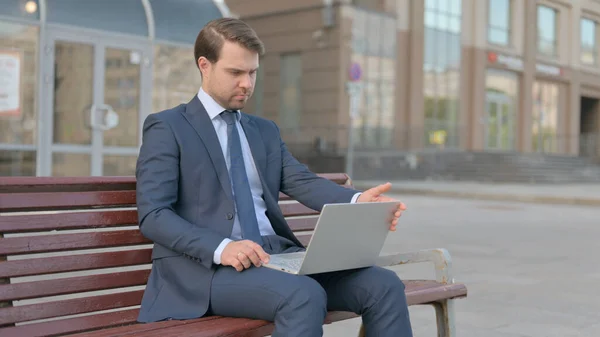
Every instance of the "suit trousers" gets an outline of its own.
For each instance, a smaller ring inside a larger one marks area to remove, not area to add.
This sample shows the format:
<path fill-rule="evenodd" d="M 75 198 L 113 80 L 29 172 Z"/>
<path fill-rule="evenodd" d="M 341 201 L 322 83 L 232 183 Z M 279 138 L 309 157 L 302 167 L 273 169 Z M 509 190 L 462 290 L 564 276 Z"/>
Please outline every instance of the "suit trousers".
<path fill-rule="evenodd" d="M 349 311 L 361 315 L 367 336 L 412 337 L 412 331 L 405 293 L 405 287 L 395 272 L 379 267 L 372 267 L 303 276 L 295 275 L 263 267 L 252 267 L 239 273 L 233 267 L 220 266 L 214 275 L 211 287 L 209 314 L 267 320 L 274 322 L 275 326 L 272 337 L 317 337 L 323 335 L 323 323 L 328 310 L 335 311 Z M 293 252 L 305 250 L 287 239 L 275 235 L 263 237 L 263 249 L 270 254 Z"/>

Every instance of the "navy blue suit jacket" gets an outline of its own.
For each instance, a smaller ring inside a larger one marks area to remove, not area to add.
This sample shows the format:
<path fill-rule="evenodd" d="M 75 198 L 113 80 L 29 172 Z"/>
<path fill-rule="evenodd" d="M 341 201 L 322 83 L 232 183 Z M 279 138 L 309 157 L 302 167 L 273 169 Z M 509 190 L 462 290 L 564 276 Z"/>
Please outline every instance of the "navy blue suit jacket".
<path fill-rule="evenodd" d="M 210 299 L 210 285 L 216 266 L 213 262 L 214 251 L 223 240 L 231 235 L 234 218 L 234 204 L 228 171 L 213 124 L 199 99 L 195 97 L 188 103 L 148 116 L 143 125 L 143 139 L 136 170 L 138 218 L 142 234 L 154 242 L 152 268 L 144 294 L 138 319 L 141 323 L 169 319 L 186 319 L 200 317 L 206 314 Z M 261 181 L 269 219 L 277 235 L 284 237 L 302 246 L 288 226 L 278 205 L 279 190 L 314 210 L 321 210 L 325 203 L 349 202 L 357 191 L 340 186 L 311 172 L 289 153 L 274 122 L 242 113 L 241 124 L 248 140 Z"/>

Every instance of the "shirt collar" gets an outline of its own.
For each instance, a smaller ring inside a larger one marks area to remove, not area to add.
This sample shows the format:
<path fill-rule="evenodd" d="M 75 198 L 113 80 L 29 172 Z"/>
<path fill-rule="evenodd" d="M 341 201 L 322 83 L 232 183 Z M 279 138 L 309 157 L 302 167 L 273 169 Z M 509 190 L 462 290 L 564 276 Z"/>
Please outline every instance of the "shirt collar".
<path fill-rule="evenodd" d="M 225 109 L 218 103 L 208 94 L 204 91 L 202 87 L 200 87 L 199 91 L 197 96 L 200 101 L 206 110 L 211 120 L 212 120 L 221 114 Z M 236 114 L 236 118 L 239 122 L 241 115 L 238 110 L 235 110 Z"/>

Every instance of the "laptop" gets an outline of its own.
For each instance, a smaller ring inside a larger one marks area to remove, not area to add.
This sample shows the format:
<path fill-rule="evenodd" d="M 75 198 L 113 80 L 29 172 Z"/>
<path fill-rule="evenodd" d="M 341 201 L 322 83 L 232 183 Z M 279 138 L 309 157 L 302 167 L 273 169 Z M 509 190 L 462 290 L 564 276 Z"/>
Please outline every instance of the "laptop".
<path fill-rule="evenodd" d="M 264 267 L 270 268 L 297 275 L 306 275 L 367 267 L 375 265 L 388 234 L 393 216 L 400 202 L 350 203 L 327 204 L 323 207 L 310 242 L 306 251 L 270 255 L 270 261 Z"/>

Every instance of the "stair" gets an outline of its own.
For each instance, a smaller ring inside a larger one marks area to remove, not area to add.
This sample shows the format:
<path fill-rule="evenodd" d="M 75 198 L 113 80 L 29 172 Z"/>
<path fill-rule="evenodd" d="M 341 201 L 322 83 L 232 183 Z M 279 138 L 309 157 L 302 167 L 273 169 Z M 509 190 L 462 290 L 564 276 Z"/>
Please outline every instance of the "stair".
<path fill-rule="evenodd" d="M 600 183 L 600 163 L 590 158 L 560 155 L 509 153 L 482 152 L 445 151 L 443 152 L 434 152 L 381 154 L 373 153 L 363 156 L 357 156 L 353 167 L 355 179 L 425 180 L 451 180 L 508 183 Z"/>

